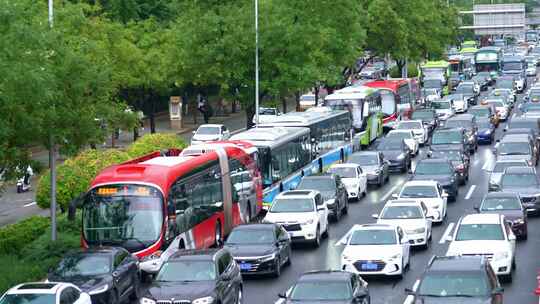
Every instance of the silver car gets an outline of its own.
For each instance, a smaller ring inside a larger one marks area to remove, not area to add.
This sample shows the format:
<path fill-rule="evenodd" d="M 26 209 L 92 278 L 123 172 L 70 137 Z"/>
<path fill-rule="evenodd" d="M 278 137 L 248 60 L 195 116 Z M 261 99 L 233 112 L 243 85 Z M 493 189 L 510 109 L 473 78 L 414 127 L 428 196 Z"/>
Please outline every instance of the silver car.
<path fill-rule="evenodd" d="M 502 176 L 506 168 L 511 167 L 515 167 L 528 166 L 527 160 L 497 160 L 492 168 L 488 168 L 487 170 L 490 174 L 488 185 L 488 191 L 496 191 L 500 188 L 501 184 L 500 184 Z"/>
<path fill-rule="evenodd" d="M 356 164 L 360 165 L 363 171 L 367 176 L 367 180 L 368 184 L 375 184 L 380 187 L 389 180 L 389 161 L 384 158 L 383 154 L 379 151 L 363 151 L 361 152 L 357 152 L 350 155 L 347 162 Z"/>

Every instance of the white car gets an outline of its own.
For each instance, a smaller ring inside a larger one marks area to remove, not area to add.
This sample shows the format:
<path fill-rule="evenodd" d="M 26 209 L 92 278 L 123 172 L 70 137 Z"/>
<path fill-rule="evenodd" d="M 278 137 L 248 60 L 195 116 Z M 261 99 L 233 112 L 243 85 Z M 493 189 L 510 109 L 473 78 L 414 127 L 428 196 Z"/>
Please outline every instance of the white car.
<path fill-rule="evenodd" d="M 226 140 L 230 138 L 230 132 L 227 127 L 221 124 L 203 124 L 195 131 L 193 131 L 193 135 L 191 141 L 191 145 L 196 145 L 208 142 Z"/>
<path fill-rule="evenodd" d="M 315 98 L 315 94 L 309 93 L 301 96 L 299 101 L 300 109 L 305 110 L 310 108 L 316 106 Z"/>
<path fill-rule="evenodd" d="M 468 98 L 464 96 L 462 97 L 453 99 L 453 103 L 452 105 L 456 113 L 464 113 L 468 111 L 468 107 L 469 103 L 467 99 Z"/>
<path fill-rule="evenodd" d="M 488 99 L 484 101 L 483 100 L 482 104 L 492 104 L 495 108 L 500 120 L 505 121 L 507 120 L 509 116 L 510 108 L 505 102 L 500 99 Z"/>
<path fill-rule="evenodd" d="M 73 304 L 91 304 L 92 302 L 90 297 L 87 293 L 83 292 L 76 286 L 70 283 L 50 282 L 36 282 L 34 283 L 28 283 L 20 284 L 6 291 L 0 299 L 0 303 L 4 303 L 8 304 L 15 303 L 31 303 L 62 304 L 66 303 Z"/>
<path fill-rule="evenodd" d="M 409 241 L 401 227 L 393 225 L 381 224 L 366 224 L 362 225 L 354 225 L 351 229 L 338 243 L 345 245 L 344 249 L 341 256 L 341 269 L 347 271 L 363 275 L 379 275 L 396 276 L 401 277 L 409 264 L 410 258 L 410 246 Z"/>
<path fill-rule="evenodd" d="M 432 101 L 431 106 L 435 111 L 439 119 L 439 120 L 444 121 L 451 117 L 455 115 L 455 111 L 452 104 L 452 101 L 448 100 L 438 100 L 433 102 Z"/>
<path fill-rule="evenodd" d="M 385 205 L 380 214 L 373 214 L 373 218 L 377 219 L 377 224 L 389 224 L 398 226 L 402 228 L 412 247 L 413 246 L 420 246 L 427 248 L 432 236 L 432 216 L 428 216 L 428 210 L 424 203 L 412 200 L 390 200 Z"/>
<path fill-rule="evenodd" d="M 328 169 L 328 173 L 333 173 L 339 176 L 347 191 L 349 199 L 358 199 L 365 196 L 367 191 L 367 175 L 363 171 L 360 165 L 352 163 L 346 163 L 344 164 L 334 164 Z"/>
<path fill-rule="evenodd" d="M 328 219 L 328 209 L 319 191 L 311 190 L 292 190 L 290 191 L 285 191 L 276 196 L 263 221 L 282 225 L 288 233 L 293 242 L 310 242 L 318 247 L 321 241 L 321 237 L 327 237 L 329 224 Z"/>
<path fill-rule="evenodd" d="M 446 256 L 469 255 L 475 255 L 484 256 L 489 259 L 494 272 L 498 275 L 504 276 L 510 280 L 512 275 L 512 271 L 515 266 L 515 256 L 516 238 L 504 215 L 483 213 L 484 214 L 469 214 L 460 219 L 453 234 L 446 238 L 450 242 Z"/>
<path fill-rule="evenodd" d="M 270 123 L 274 121 L 277 117 L 281 116 L 281 112 L 276 108 L 272 108 L 260 107 L 259 110 L 259 124 Z M 256 118 L 254 114 L 252 122 L 256 125 Z"/>
<path fill-rule="evenodd" d="M 424 203 L 428 209 L 428 216 L 433 218 L 433 222 L 441 223 L 445 219 L 447 212 L 447 204 L 448 194 L 443 189 L 441 185 L 436 181 L 424 180 L 426 181 L 409 181 L 404 184 L 399 194 L 393 194 L 392 196 L 397 199 L 404 200 L 413 200 Z"/>
<path fill-rule="evenodd" d="M 403 139 L 405 143 L 408 147 L 410 149 L 411 153 L 412 156 L 416 156 L 418 154 L 419 148 L 419 143 L 412 130 L 408 129 L 402 129 L 404 130 L 399 129 L 401 130 L 393 130 L 389 131 L 386 137 L 391 138 L 398 138 Z"/>
<path fill-rule="evenodd" d="M 428 140 L 428 132 L 425 127 L 422 121 L 423 120 L 409 120 L 405 121 L 400 121 L 398 125 L 397 125 L 395 129 L 398 130 L 410 130 L 414 133 L 414 137 L 418 142 L 421 145 L 425 144 Z"/>

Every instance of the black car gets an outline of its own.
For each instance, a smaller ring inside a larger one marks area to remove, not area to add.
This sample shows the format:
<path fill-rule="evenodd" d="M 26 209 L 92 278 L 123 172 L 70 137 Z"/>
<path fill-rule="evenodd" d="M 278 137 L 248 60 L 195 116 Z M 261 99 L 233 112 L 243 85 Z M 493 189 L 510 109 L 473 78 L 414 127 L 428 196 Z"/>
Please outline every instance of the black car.
<path fill-rule="evenodd" d="M 481 91 L 483 91 L 487 90 L 488 87 L 491 79 L 491 77 L 485 75 L 481 75 L 477 74 L 478 75 L 473 76 L 471 80 L 477 83 L 480 87 Z"/>
<path fill-rule="evenodd" d="M 480 213 L 495 213 L 504 215 L 506 220 L 508 220 L 514 234 L 521 239 L 527 239 L 528 232 L 527 219 L 527 213 L 523 206 L 522 206 L 519 194 L 514 192 L 488 192 L 484 197 L 480 205 L 474 208 Z"/>
<path fill-rule="evenodd" d="M 180 250 L 173 254 L 163 265 L 147 291 L 141 299 L 141 303 L 184 303 L 233 304 L 242 303 L 243 283 L 240 270 L 229 251 L 225 249 L 210 249 L 206 250 Z"/>
<path fill-rule="evenodd" d="M 488 86 L 490 86 L 494 84 L 494 80 L 490 72 L 486 71 L 484 72 L 479 72 L 478 71 L 477 76 L 481 76 L 485 78 L 487 80 L 488 84 Z"/>
<path fill-rule="evenodd" d="M 412 171 L 410 180 L 434 180 L 438 182 L 449 195 L 450 200 L 455 201 L 458 195 L 459 181 L 459 177 L 454 167 L 450 161 L 446 159 L 423 159 L 418 162 L 413 173 Z"/>
<path fill-rule="evenodd" d="M 462 94 L 467 102 L 469 102 L 469 105 L 476 105 L 478 100 L 478 95 L 476 91 L 475 90 L 475 86 L 473 82 L 469 82 L 465 83 L 461 83 L 457 88 L 456 87 L 455 94 Z"/>
<path fill-rule="evenodd" d="M 427 127 L 429 133 L 430 133 L 437 127 L 438 123 L 438 117 L 434 109 L 417 109 L 412 113 L 411 118 L 411 120 L 421 120 L 423 124 Z"/>
<path fill-rule="evenodd" d="M 480 256 L 453 256 L 451 257 L 433 257 L 429 262 L 425 271 L 414 290 L 410 289 L 404 290 L 413 298 L 410 304 L 452 303 L 469 304 L 503 304 L 503 290 L 490 264 L 488 259 Z"/>
<path fill-rule="evenodd" d="M 455 169 L 458 174 L 461 186 L 463 185 L 469 180 L 470 159 L 463 150 L 459 149 L 438 149 L 440 150 L 430 151 L 429 150 L 428 157 L 435 159 L 435 158 L 444 159 L 450 160 Z"/>
<path fill-rule="evenodd" d="M 507 167 L 502 176 L 499 188 L 495 188 L 496 191 L 513 192 L 519 193 L 523 206 L 529 214 L 534 214 L 538 215 L 540 212 L 540 182 L 536 173 L 536 169 L 533 167 Z"/>
<path fill-rule="evenodd" d="M 389 161 L 385 159 L 382 152 L 372 151 L 364 151 L 351 154 L 348 158 L 348 163 L 352 163 L 360 165 L 363 171 L 367 176 L 367 182 L 370 184 L 375 184 L 380 187 L 389 180 Z"/>
<path fill-rule="evenodd" d="M 282 226 L 272 223 L 265 223 L 263 224 L 257 224 L 241 225 L 234 228 L 231 232 L 224 246 L 233 256 L 239 267 L 242 274 L 271 274 L 277 277 L 280 276 L 282 266 L 291 264 L 291 241 L 287 232 Z"/>
<path fill-rule="evenodd" d="M 376 147 L 376 150 L 383 153 L 384 157 L 389 161 L 389 169 L 392 171 L 397 171 L 406 172 L 411 165 L 411 154 L 409 148 L 403 139 L 399 138 L 382 138 Z"/>
<path fill-rule="evenodd" d="M 303 178 L 296 188 L 298 190 L 316 190 L 320 192 L 328 208 L 330 213 L 336 221 L 339 221 L 342 215 L 348 213 L 348 194 L 346 189 L 339 176 L 335 174 L 326 174 L 328 175 L 307 176 Z"/>
<path fill-rule="evenodd" d="M 463 128 L 465 131 L 465 140 L 471 154 L 477 150 L 478 146 L 478 129 L 475 116 L 470 114 L 462 114 L 448 119 L 445 124 L 445 128 Z"/>
<path fill-rule="evenodd" d="M 459 149 L 464 151 L 468 155 L 470 155 L 470 150 L 467 143 L 465 132 L 464 128 L 437 128 L 432 135 L 429 149 L 433 151 L 439 150 L 441 149 L 445 150 L 452 149 Z"/>
<path fill-rule="evenodd" d="M 123 302 L 129 299 L 134 300 L 138 299 L 139 279 L 138 260 L 125 249 L 118 247 L 99 247 L 101 248 L 83 250 L 70 253 L 63 257 L 58 266 L 49 272 L 48 276 L 48 280 L 52 282 L 68 282 L 78 286 L 81 290 L 90 294 L 93 303 L 114 304 Z"/>
<path fill-rule="evenodd" d="M 294 303 L 311 304 L 329 303 L 340 304 L 370 304 L 370 298 L 367 284 L 359 275 L 344 271 L 332 271 L 315 271 L 306 273 L 301 276 L 293 286 L 288 289 L 285 293 L 279 295 L 283 304 L 290 304 Z"/>

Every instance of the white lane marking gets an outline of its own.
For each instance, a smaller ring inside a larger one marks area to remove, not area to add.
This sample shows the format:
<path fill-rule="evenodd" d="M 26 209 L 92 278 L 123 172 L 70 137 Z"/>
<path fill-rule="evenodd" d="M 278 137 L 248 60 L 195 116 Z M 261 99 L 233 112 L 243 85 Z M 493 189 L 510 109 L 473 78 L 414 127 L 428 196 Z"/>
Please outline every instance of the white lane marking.
<path fill-rule="evenodd" d="M 492 159 L 490 157 L 485 163 L 483 167 L 482 166 L 482 170 L 489 170 L 487 169 L 491 168 L 492 164 L 491 166 Z"/>
<path fill-rule="evenodd" d="M 454 222 L 451 222 L 447 227 L 442 236 L 441 237 L 440 241 L 439 239 L 439 244 L 444 244 L 446 241 L 447 236 L 450 234 L 455 224 Z"/>
<path fill-rule="evenodd" d="M 399 184 L 394 185 L 389 191 L 382 196 L 381 200 L 382 202 L 386 201 L 387 198 L 394 193 L 394 192 L 401 184 L 402 183 L 397 183 Z"/>
<path fill-rule="evenodd" d="M 29 207 L 37 204 L 37 202 L 33 201 L 35 202 L 28 203 L 22 206 L 25 207 Z"/>
<path fill-rule="evenodd" d="M 339 239 L 334 245 L 337 246 L 345 245 L 347 243 L 347 239 L 350 234 L 352 234 L 353 230 L 355 229 L 357 225 L 352 225 L 354 226 L 350 228 L 349 231 L 346 232 L 344 236 Z"/>
<path fill-rule="evenodd" d="M 412 295 L 408 295 L 403 303 L 404 304 L 410 304 L 415 303 L 413 302 L 414 298 Z M 420 283 L 420 281 L 418 278 L 413 285 L 412 288 L 413 291 L 415 291 L 417 290 Z"/>
<path fill-rule="evenodd" d="M 465 200 L 469 200 L 471 197 L 473 193 L 476 188 L 476 185 L 472 185 L 469 189 L 465 197 Z"/>

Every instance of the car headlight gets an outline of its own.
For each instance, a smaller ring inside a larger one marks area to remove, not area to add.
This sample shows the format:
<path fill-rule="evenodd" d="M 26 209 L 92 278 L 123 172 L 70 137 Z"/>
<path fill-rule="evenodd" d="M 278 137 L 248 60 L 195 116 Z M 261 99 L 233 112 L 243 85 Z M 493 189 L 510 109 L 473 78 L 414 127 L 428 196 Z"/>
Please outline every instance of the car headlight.
<path fill-rule="evenodd" d="M 276 255 L 276 253 L 272 253 L 274 254 L 267 255 L 260 258 L 259 259 L 260 262 L 265 262 L 270 261 L 275 259 Z"/>
<path fill-rule="evenodd" d="M 422 228 L 412 229 L 410 230 L 406 230 L 407 233 L 412 234 L 424 233 L 426 229 L 424 227 Z"/>
<path fill-rule="evenodd" d="M 334 205 L 335 203 L 335 199 L 328 199 L 330 200 L 325 200 L 325 204 L 328 205 Z"/>
<path fill-rule="evenodd" d="M 398 161 L 399 160 L 403 160 L 405 157 L 405 155 L 403 154 L 399 154 L 401 155 L 397 156 Z"/>
<path fill-rule="evenodd" d="M 314 223 L 314 220 L 312 219 L 308 219 L 308 220 L 300 224 L 305 225 L 310 225 Z"/>
<path fill-rule="evenodd" d="M 156 301 L 152 299 L 146 297 L 142 297 L 139 302 L 141 304 L 156 304 Z"/>
<path fill-rule="evenodd" d="M 378 174 L 376 175 L 380 174 L 381 170 L 379 169 L 375 169 L 374 172 L 374 174 Z"/>
<path fill-rule="evenodd" d="M 493 259 L 496 260 L 507 259 L 509 257 L 509 253 L 505 251 L 503 252 L 498 252 L 494 254 Z"/>
<path fill-rule="evenodd" d="M 199 298 L 192 301 L 192 304 L 209 304 L 213 303 L 214 299 L 214 297 L 210 296 L 206 296 L 208 297 Z"/>
<path fill-rule="evenodd" d="M 433 207 L 434 209 L 438 209 L 442 206 L 438 205 L 434 205 Z"/>
<path fill-rule="evenodd" d="M 401 258 L 401 254 L 399 253 L 396 254 L 391 256 L 388 258 L 393 260 L 394 259 L 399 259 Z"/>
<path fill-rule="evenodd" d="M 88 294 L 91 295 L 99 294 L 107 291 L 109 288 L 108 284 L 106 284 L 101 286 L 100 286 L 89 291 Z"/>
<path fill-rule="evenodd" d="M 146 256 L 142 259 L 142 262 L 146 262 L 152 260 L 159 259 L 161 257 L 162 251 L 159 250 L 150 255 Z"/>

